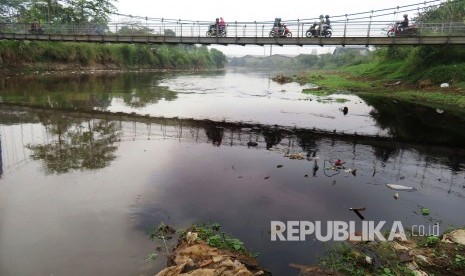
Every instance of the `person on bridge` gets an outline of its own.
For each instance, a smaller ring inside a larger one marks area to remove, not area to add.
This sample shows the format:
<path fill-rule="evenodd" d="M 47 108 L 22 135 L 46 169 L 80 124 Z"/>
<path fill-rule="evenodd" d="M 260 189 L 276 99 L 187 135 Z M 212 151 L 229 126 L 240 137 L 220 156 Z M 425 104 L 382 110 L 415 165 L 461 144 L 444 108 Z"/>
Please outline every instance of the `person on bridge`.
<path fill-rule="evenodd" d="M 223 18 L 221 16 L 218 25 L 219 23 L 219 29 L 223 29 L 224 30 L 226 26 L 226 24 Z"/>
<path fill-rule="evenodd" d="M 400 22 L 399 26 L 399 30 L 402 31 L 404 31 L 409 25 L 409 23 L 408 14 L 404 14 L 404 16 L 403 14 L 404 20 Z"/>
<path fill-rule="evenodd" d="M 324 29 L 322 30 L 325 30 L 329 27 L 331 23 L 329 18 L 331 17 L 328 15 L 327 16 L 326 14 L 324 23 L 323 27 Z"/>

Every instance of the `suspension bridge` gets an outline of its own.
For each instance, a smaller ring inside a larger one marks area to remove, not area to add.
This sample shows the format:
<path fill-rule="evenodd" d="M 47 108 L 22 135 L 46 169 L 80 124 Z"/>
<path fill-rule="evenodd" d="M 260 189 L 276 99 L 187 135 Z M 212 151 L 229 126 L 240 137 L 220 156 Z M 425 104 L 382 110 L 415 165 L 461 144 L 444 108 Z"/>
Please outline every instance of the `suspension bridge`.
<path fill-rule="evenodd" d="M 211 29 L 213 22 L 191 20 L 155 18 L 129 15 L 119 13 L 113 14 L 115 18 L 104 26 L 90 23 L 82 24 L 66 24 L 40 23 L 40 30 L 28 23 L 12 23 L 0 22 L 0 39 L 11 40 L 28 40 L 74 42 L 125 43 L 161 44 L 226 45 L 294 45 L 298 46 L 311 45 L 422 45 L 465 44 L 465 22 L 455 22 L 451 19 L 445 18 L 440 22 L 431 23 L 417 22 L 411 22 L 415 27 L 415 32 L 408 34 L 387 34 L 401 14 L 408 13 L 420 13 L 425 10 L 444 4 L 441 0 L 432 0 L 415 4 L 380 10 L 333 16 L 331 18 L 332 35 L 324 35 L 320 33 L 314 36 L 309 35 L 308 31 L 318 18 L 283 20 L 287 27 L 290 35 L 282 36 L 269 36 L 274 27 L 274 21 L 227 22 L 224 32 L 219 32 L 218 27 Z"/>

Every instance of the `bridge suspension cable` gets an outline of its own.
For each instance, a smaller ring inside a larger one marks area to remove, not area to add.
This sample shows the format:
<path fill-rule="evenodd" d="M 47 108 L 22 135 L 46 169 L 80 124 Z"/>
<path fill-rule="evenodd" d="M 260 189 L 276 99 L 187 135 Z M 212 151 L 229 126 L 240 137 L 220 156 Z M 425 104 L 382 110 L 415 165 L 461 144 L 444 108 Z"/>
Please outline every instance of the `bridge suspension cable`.
<path fill-rule="evenodd" d="M 342 18 L 344 20 L 352 20 L 367 19 L 377 17 L 408 12 L 419 10 L 422 5 L 421 9 L 436 7 L 444 4 L 444 0 L 428 0 L 430 1 L 425 1 L 414 4 L 399 6 L 388 8 L 367 11 L 355 13 L 331 16 L 334 21 L 338 18 Z M 168 23 L 172 23 L 209 24 L 212 20 L 202 20 L 180 19 L 159 18 L 155 17 L 133 15 L 120 13 L 116 12 L 114 15 L 136 19 L 148 21 L 154 21 Z M 319 18 L 305 18 L 303 19 L 290 19 L 285 21 L 289 23 L 294 22 L 299 22 L 303 23 L 317 20 Z M 236 22 L 239 24 L 270 24 L 274 21 L 246 21 Z M 464 0 L 454 0 L 447 3 L 459 2 Z M 351 18 L 354 16 L 358 16 L 360 15 L 368 15 L 363 17 Z M 387 13 L 383 13 L 379 14 L 377 13 L 389 11 L 391 12 Z M 412 9 L 411 7 L 417 7 Z"/>

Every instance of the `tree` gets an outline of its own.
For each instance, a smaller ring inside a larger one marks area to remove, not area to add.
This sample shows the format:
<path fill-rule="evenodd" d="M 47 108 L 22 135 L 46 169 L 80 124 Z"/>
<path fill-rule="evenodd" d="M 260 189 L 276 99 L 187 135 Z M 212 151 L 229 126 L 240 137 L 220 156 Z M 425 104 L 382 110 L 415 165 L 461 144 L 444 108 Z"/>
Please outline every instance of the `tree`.
<path fill-rule="evenodd" d="M 457 0 L 450 1 L 450 0 L 437 7 L 433 7 L 419 14 L 415 21 L 420 22 L 427 23 L 446 22 L 461 22 L 465 23 L 465 1 L 455 1 Z"/>
<path fill-rule="evenodd" d="M 61 0 L 66 11 L 68 11 L 68 16 L 72 23 L 85 23 L 89 22 L 98 23 L 108 23 L 109 19 L 109 15 L 116 10 L 115 6 L 111 3 L 116 0 Z"/>
<path fill-rule="evenodd" d="M 17 21 L 29 22 L 36 21 L 55 23 L 79 23 L 77 24 L 87 23 L 106 24 L 109 20 L 109 15 L 116 10 L 115 6 L 113 4 L 114 0 L 32 0 L 28 1 L 22 0 L 0 0 L 0 16 L 4 17 L 8 14 L 14 13 L 18 15 Z"/>
<path fill-rule="evenodd" d="M 23 0 L 0 0 L 0 20 L 4 22 L 9 22 L 14 21 L 14 20 L 19 13 L 25 9 L 24 7 L 27 1 Z"/>
<path fill-rule="evenodd" d="M 131 24 L 133 25 L 125 25 L 120 28 L 119 27 L 118 34 L 121 35 L 146 35 L 152 35 L 153 33 L 153 29 L 152 29 L 142 26 L 135 24 Z"/>

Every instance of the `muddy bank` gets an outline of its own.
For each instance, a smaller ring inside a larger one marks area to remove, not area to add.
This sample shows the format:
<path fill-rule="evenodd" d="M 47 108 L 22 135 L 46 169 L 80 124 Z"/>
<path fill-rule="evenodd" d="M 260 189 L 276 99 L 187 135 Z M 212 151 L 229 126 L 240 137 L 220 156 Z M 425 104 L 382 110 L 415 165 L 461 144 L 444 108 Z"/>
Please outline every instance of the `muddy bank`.
<path fill-rule="evenodd" d="M 187 229 L 181 231 L 177 245 L 173 248 L 172 253 L 167 254 L 167 267 L 155 275 L 160 276 L 195 275 L 241 275 L 245 276 L 250 275 L 270 275 L 272 274 L 260 267 L 258 260 L 252 253 L 245 249 L 244 245 L 240 240 L 233 238 L 224 232 L 220 231 L 220 225 L 215 223 L 213 224 L 194 224 Z M 177 232 L 169 226 L 162 223 L 151 235 L 152 239 L 158 241 L 162 246 L 158 247 L 158 251 L 162 251 L 161 247 L 165 247 L 166 252 L 168 253 L 167 241 Z"/>
<path fill-rule="evenodd" d="M 456 275 L 465 275 L 465 229 L 457 229 L 439 236 L 432 235 L 430 236 L 420 235 L 419 233 L 408 235 L 406 240 L 396 239 L 392 241 L 376 242 L 349 242 L 337 247 L 330 249 L 326 257 L 320 263 L 320 268 L 300 266 L 303 275 L 316 275 L 307 272 L 322 268 L 336 271 L 345 275 Z"/>
<path fill-rule="evenodd" d="M 300 84 L 311 84 L 316 86 L 310 89 L 304 89 L 302 93 L 324 96 L 340 93 L 351 93 L 360 96 L 363 100 L 367 97 L 376 97 L 398 101 L 408 102 L 424 106 L 439 108 L 456 112 L 461 112 L 465 104 L 465 91 L 463 83 L 452 83 L 443 86 L 439 84 L 435 84 L 428 80 L 422 80 L 415 82 L 409 82 L 405 80 L 395 80 L 379 77 L 369 77 L 345 71 L 327 71 L 322 70 L 318 71 L 302 72 L 301 73 L 287 77 Z"/>

